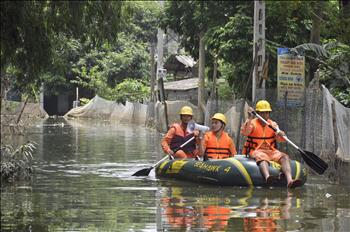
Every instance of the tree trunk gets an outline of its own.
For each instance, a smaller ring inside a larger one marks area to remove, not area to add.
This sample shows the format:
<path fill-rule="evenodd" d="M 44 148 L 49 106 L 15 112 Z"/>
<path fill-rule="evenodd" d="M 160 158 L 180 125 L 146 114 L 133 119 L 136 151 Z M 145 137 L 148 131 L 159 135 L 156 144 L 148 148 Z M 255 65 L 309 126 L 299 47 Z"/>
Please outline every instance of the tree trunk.
<path fill-rule="evenodd" d="M 204 121 L 205 101 L 205 50 L 204 37 L 205 33 L 203 32 L 201 32 L 199 36 L 199 73 L 198 92 L 198 103 L 199 111 L 198 120 L 199 122 L 203 122 Z"/>

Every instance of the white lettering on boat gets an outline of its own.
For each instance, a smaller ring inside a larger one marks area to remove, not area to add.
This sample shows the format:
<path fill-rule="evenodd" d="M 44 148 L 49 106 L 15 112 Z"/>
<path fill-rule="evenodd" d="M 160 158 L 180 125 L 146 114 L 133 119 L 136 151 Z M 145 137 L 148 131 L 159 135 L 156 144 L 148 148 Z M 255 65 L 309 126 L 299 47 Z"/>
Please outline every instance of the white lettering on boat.
<path fill-rule="evenodd" d="M 196 162 L 194 165 L 194 167 L 200 169 L 211 172 L 219 172 L 220 166 L 216 165 L 209 165 L 203 162 Z"/>

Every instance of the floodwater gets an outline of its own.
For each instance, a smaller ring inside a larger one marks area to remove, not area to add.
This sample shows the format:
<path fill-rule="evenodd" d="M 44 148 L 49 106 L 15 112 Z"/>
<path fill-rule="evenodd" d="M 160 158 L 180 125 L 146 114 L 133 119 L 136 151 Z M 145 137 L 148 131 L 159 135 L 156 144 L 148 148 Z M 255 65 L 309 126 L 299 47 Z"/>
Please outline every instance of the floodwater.
<path fill-rule="evenodd" d="M 161 135 L 155 131 L 140 126 L 122 125 L 115 125 L 108 122 L 94 121 L 67 121 L 62 118 L 45 120 L 31 129 L 28 136 L 17 141 L 34 140 L 39 144 L 34 167 L 35 171 L 32 180 L 9 184 L 1 183 L 1 231 L 173 231 L 323 231 L 350 231 L 350 218 L 349 187 L 330 183 L 325 176 L 309 176 L 307 183 L 302 188 L 291 190 L 283 188 L 248 188 L 212 186 L 157 178 L 153 170 L 148 177 L 133 177 L 132 174 L 138 170 L 149 167 L 163 157 L 159 143 Z"/>

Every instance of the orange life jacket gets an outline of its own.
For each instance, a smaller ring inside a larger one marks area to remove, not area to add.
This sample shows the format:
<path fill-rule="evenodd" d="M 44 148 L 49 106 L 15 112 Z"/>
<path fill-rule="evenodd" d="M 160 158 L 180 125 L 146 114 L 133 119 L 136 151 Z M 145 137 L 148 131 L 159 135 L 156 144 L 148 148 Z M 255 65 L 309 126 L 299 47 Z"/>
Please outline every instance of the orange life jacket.
<path fill-rule="evenodd" d="M 254 125 L 254 128 L 252 132 L 247 136 L 247 140 L 244 145 L 243 154 L 250 155 L 251 155 L 252 151 L 253 150 L 258 149 L 265 141 L 272 149 L 276 149 L 276 143 L 275 132 L 271 128 L 266 125 L 264 127 L 257 117 L 250 122 Z M 268 123 L 273 124 L 273 120 L 267 119 Z"/>
<path fill-rule="evenodd" d="M 175 128 L 175 133 L 170 143 L 170 149 L 173 150 L 177 149 L 178 148 L 193 136 L 193 133 L 190 133 L 185 130 L 182 128 L 180 123 L 173 123 L 171 127 Z M 196 145 L 195 140 L 193 140 L 187 144 L 183 147 L 180 149 L 182 150 L 186 153 L 191 153 L 196 149 Z"/>
<path fill-rule="evenodd" d="M 223 131 L 220 138 L 218 140 L 214 132 L 211 131 L 206 133 L 206 136 L 208 136 L 205 153 L 206 153 L 208 158 L 217 159 L 222 159 L 230 157 L 234 155 L 235 154 L 231 154 L 230 147 L 231 142 L 232 140 L 231 139 L 226 132 Z"/>

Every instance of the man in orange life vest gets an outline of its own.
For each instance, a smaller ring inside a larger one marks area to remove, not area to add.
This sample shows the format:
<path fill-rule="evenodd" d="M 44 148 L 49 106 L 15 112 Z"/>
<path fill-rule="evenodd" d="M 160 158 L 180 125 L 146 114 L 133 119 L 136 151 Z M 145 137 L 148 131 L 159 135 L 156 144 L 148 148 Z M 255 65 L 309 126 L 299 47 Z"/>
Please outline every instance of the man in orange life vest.
<path fill-rule="evenodd" d="M 211 125 L 211 130 L 205 133 L 204 138 L 200 144 L 200 153 L 203 157 L 204 154 L 204 161 L 208 158 L 217 159 L 222 159 L 232 157 L 237 154 L 235 146 L 232 139 L 224 130 L 225 126 L 227 123 L 226 117 L 222 113 L 217 113 L 210 119 L 212 120 Z"/>
<path fill-rule="evenodd" d="M 199 155 L 199 151 L 197 147 L 199 140 L 198 136 L 200 131 L 196 130 L 191 133 L 187 131 L 187 124 L 192 120 L 193 116 L 193 112 L 192 108 L 188 106 L 181 107 L 180 114 L 181 123 L 174 123 L 163 138 L 161 142 L 162 149 L 166 153 L 172 158 L 195 158 Z M 178 148 L 193 136 L 197 138 L 186 145 L 180 150 L 178 150 L 174 155 L 174 149 Z"/>
<path fill-rule="evenodd" d="M 265 179 L 266 184 L 269 185 L 277 178 L 270 175 L 268 169 L 269 161 L 273 161 L 277 162 L 281 165 L 282 171 L 285 176 L 287 180 L 287 187 L 292 188 L 299 186 L 302 182 L 299 180 L 294 180 L 292 179 L 290 163 L 288 155 L 277 150 L 276 147 L 276 141 L 285 142 L 285 139 L 282 137 L 286 134 L 282 131 L 278 130 L 278 133 L 273 130 L 265 124 L 260 119 L 256 118 L 251 114 L 254 110 L 252 107 L 248 107 L 248 112 L 250 116 L 241 128 L 241 134 L 248 137 L 244 147 L 243 153 L 249 155 L 254 158 L 259 166 L 261 172 Z M 259 100 L 256 105 L 256 112 L 270 124 L 274 127 L 278 129 L 278 124 L 270 119 L 269 118 L 272 110 L 268 101 L 264 100 Z"/>

